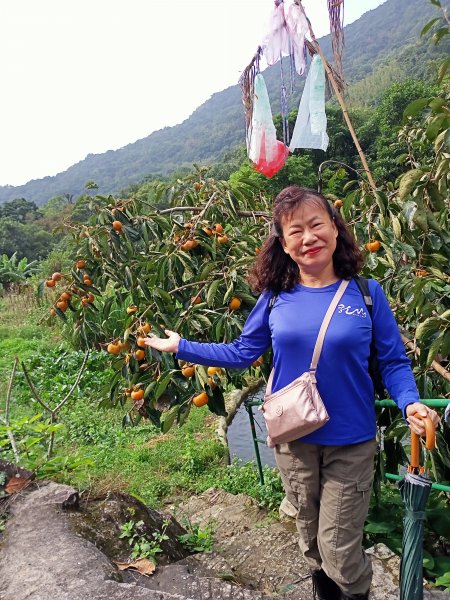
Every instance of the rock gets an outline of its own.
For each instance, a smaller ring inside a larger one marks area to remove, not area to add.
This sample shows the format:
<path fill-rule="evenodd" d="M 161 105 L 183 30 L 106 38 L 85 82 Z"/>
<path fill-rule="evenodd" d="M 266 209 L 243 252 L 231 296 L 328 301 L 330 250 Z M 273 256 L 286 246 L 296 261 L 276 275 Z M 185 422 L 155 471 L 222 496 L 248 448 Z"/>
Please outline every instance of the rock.
<path fill-rule="evenodd" d="M 73 488 L 49 482 L 25 494 L 18 495 L 10 507 L 10 516 L 0 551 L 0 597 L 4 600 L 100 600 L 129 600 L 133 599 L 162 600 L 180 600 L 180 596 L 147 590 L 121 581 L 121 576 L 115 566 L 100 549 L 73 530 L 69 513 L 62 510 L 62 502 L 76 492 Z M 113 511 L 107 511 L 106 522 L 112 517 Z M 176 556 L 187 555 L 184 551 Z M 167 555 L 172 551 L 166 547 Z"/>
<path fill-rule="evenodd" d="M 292 520 L 284 522 L 272 518 L 253 500 L 243 495 L 234 495 L 213 488 L 176 509 L 175 517 L 188 516 L 192 522 L 205 525 L 212 521 L 216 526 L 216 543 L 212 552 L 187 556 L 176 538 L 183 530 L 173 516 L 167 529 L 171 538 L 170 543 L 164 544 L 163 564 L 159 563 L 154 576 L 146 577 L 131 571 L 119 572 L 112 560 L 123 558 L 129 550 L 118 542 L 119 525 L 129 519 L 145 521 L 146 536 L 158 529 L 168 517 L 146 507 L 135 498 L 120 493 L 80 503 L 81 511 L 63 509 L 63 504 L 76 497 L 76 489 L 52 483 L 44 484 L 40 482 L 30 491 L 14 495 L 4 537 L 0 549 L 0 600 L 269 600 L 273 598 L 289 600 L 310 600 L 312 596 L 310 575 L 298 549 L 295 524 Z M 398 598 L 398 558 L 385 547 L 378 544 L 371 552 L 375 575 L 370 600 L 393 600 Z M 424 590 L 425 600 L 437 600 L 448 598 L 448 594 L 434 590 Z"/>
<path fill-rule="evenodd" d="M 197 562 L 213 572 L 224 571 L 241 585 L 270 594 L 279 594 L 289 590 L 294 586 L 298 595 L 303 592 L 311 594 L 311 587 L 309 570 L 298 548 L 298 539 L 294 522 L 282 523 L 269 517 L 266 511 L 260 508 L 256 501 L 242 494 L 234 495 L 219 489 L 209 489 L 200 496 L 192 498 L 178 509 L 177 516 L 181 514 L 205 527 L 212 522 L 216 535 L 216 553 L 205 553 L 194 557 Z M 192 563 L 192 558 L 188 558 L 187 562 Z M 301 581 L 302 587 L 297 586 Z"/>
<path fill-rule="evenodd" d="M 164 591 L 170 593 L 197 600 L 271 600 L 272 597 L 267 596 L 261 592 L 247 589 L 231 584 L 216 576 L 214 572 L 206 569 L 200 564 L 195 565 L 195 557 L 189 557 L 193 560 L 183 561 L 162 567 L 158 569 L 154 576 L 145 579 L 135 576 L 139 584 L 155 591 Z"/>
<path fill-rule="evenodd" d="M 224 572 L 245 586 L 271 594 L 277 593 L 296 600 L 303 598 L 312 598 L 312 592 L 309 571 L 301 556 L 298 548 L 296 527 L 294 519 L 288 519 L 281 522 L 268 519 L 267 513 L 258 507 L 255 501 L 243 495 L 232 495 L 222 490 L 210 489 L 200 496 L 191 499 L 179 508 L 178 514 L 185 514 L 194 522 L 198 522 L 205 526 L 208 522 L 217 523 L 215 553 L 209 553 L 188 557 L 185 561 L 192 565 L 194 560 L 214 572 Z M 378 544 L 368 551 L 371 557 L 374 573 L 370 600 L 399 600 L 398 576 L 400 559 L 384 545 Z M 436 590 L 424 590 L 424 597 L 428 600 L 439 600 L 444 597 L 449 598 L 447 593 Z"/>
<path fill-rule="evenodd" d="M 151 540 L 153 532 L 162 532 L 164 528 L 168 539 L 160 542 L 162 553 L 157 556 L 158 564 L 165 564 L 182 559 L 189 554 L 178 540 L 178 536 L 185 534 L 186 530 L 170 515 L 165 516 L 146 506 L 135 497 L 119 493 L 111 493 L 103 497 L 88 499 L 80 504 L 80 511 L 70 513 L 69 518 L 75 531 L 84 538 L 91 542 L 112 560 L 117 561 L 126 561 L 130 553 L 130 546 L 127 538 L 121 538 L 121 525 L 131 520 L 135 523 L 143 520 L 143 525 L 138 528 L 138 534 Z M 167 527 L 163 524 L 168 521 Z"/>

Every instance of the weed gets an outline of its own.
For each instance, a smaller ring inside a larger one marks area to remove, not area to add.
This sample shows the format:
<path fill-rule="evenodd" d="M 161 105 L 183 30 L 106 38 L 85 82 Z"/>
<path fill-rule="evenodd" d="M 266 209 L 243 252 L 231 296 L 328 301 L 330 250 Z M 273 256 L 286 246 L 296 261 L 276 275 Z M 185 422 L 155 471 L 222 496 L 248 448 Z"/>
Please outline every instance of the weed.
<path fill-rule="evenodd" d="M 192 552 L 203 552 L 212 550 L 214 543 L 214 537 L 213 526 L 209 523 L 204 529 L 197 523 L 193 523 L 187 518 L 182 521 L 183 526 L 187 531 L 187 533 L 178 537 L 183 546 L 188 550 Z"/>
<path fill-rule="evenodd" d="M 130 546 L 132 546 L 132 550 L 129 557 L 133 560 L 141 558 L 146 558 L 156 562 L 156 555 L 162 552 L 161 543 L 169 539 L 165 532 L 169 524 L 167 520 L 163 521 L 163 526 L 161 532 L 157 531 L 152 533 L 151 539 L 141 533 L 144 522 L 141 520 L 137 522 L 130 520 L 120 527 L 121 531 L 120 538 L 127 538 Z"/>
<path fill-rule="evenodd" d="M 254 498 L 263 506 L 271 510 L 277 510 L 285 494 L 282 486 L 281 479 L 277 470 L 264 465 L 263 471 L 264 475 L 264 485 L 260 484 L 259 477 L 253 462 L 243 463 L 239 459 L 235 459 L 222 473 L 215 485 L 224 489 L 232 494 L 243 493 Z"/>
<path fill-rule="evenodd" d="M 51 476 L 57 479 L 63 479 L 69 473 L 92 465 L 92 461 L 78 452 L 61 455 L 56 455 L 50 458 L 47 456 L 48 442 L 52 433 L 60 429 L 60 424 L 46 422 L 40 413 L 32 417 L 26 417 L 11 420 L 8 426 L 0 423 L 0 447 L 4 458 L 14 463 L 16 459 L 20 459 L 20 465 L 36 474 L 38 478 L 45 478 Z M 14 440 L 16 448 L 13 448 L 10 435 Z"/>

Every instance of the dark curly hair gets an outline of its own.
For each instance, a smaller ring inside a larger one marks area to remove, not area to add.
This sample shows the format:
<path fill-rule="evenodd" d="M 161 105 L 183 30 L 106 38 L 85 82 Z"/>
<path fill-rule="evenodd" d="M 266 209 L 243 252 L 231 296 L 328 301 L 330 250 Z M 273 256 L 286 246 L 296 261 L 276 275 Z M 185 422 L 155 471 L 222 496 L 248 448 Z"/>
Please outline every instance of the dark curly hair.
<path fill-rule="evenodd" d="M 355 239 L 339 212 L 334 208 L 326 198 L 314 190 L 293 185 L 282 190 L 275 198 L 273 209 L 273 224 L 271 233 L 264 243 L 253 267 L 249 274 L 249 282 L 254 291 L 259 293 L 265 290 L 270 290 L 277 294 L 283 290 L 289 291 L 299 282 L 300 274 L 299 268 L 289 255 L 284 252 L 281 242 L 282 236 L 282 222 L 284 218 L 289 218 L 298 207 L 307 202 L 314 203 L 325 209 L 338 230 L 336 250 L 333 254 L 333 264 L 336 275 L 340 278 L 349 279 L 359 272 L 363 264 L 363 257 Z"/>

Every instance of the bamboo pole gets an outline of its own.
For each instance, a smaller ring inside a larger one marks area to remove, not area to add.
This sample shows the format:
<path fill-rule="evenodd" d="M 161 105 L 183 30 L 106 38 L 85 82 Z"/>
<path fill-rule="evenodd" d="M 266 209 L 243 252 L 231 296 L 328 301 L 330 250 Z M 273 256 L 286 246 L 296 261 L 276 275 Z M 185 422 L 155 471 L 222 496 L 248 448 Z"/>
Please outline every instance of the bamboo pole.
<path fill-rule="evenodd" d="M 312 29 L 311 23 L 307 16 L 300 0 L 295 0 L 296 3 L 300 8 L 307 21 L 311 38 L 315 49 L 319 55 L 324 65 L 327 74 L 342 110 L 344 118 L 348 127 L 354 143 L 357 150 L 369 182 L 373 190 L 376 190 L 376 185 L 370 170 L 364 153 L 360 145 L 348 113 L 347 108 L 342 95 L 339 89 L 330 66 L 324 56 Z"/>

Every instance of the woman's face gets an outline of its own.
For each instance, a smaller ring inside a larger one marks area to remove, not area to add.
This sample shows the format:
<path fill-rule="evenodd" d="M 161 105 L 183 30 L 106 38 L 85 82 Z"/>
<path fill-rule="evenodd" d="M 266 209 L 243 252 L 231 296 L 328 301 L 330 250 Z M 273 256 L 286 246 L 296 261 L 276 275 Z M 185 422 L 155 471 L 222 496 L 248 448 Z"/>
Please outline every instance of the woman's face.
<path fill-rule="evenodd" d="M 289 217 L 282 220 L 282 237 L 281 242 L 284 250 L 297 264 L 302 272 L 318 275 L 330 270 L 334 273 L 332 257 L 335 250 L 338 232 L 336 227 L 325 208 L 315 201 L 306 201 L 292 213 Z"/>

